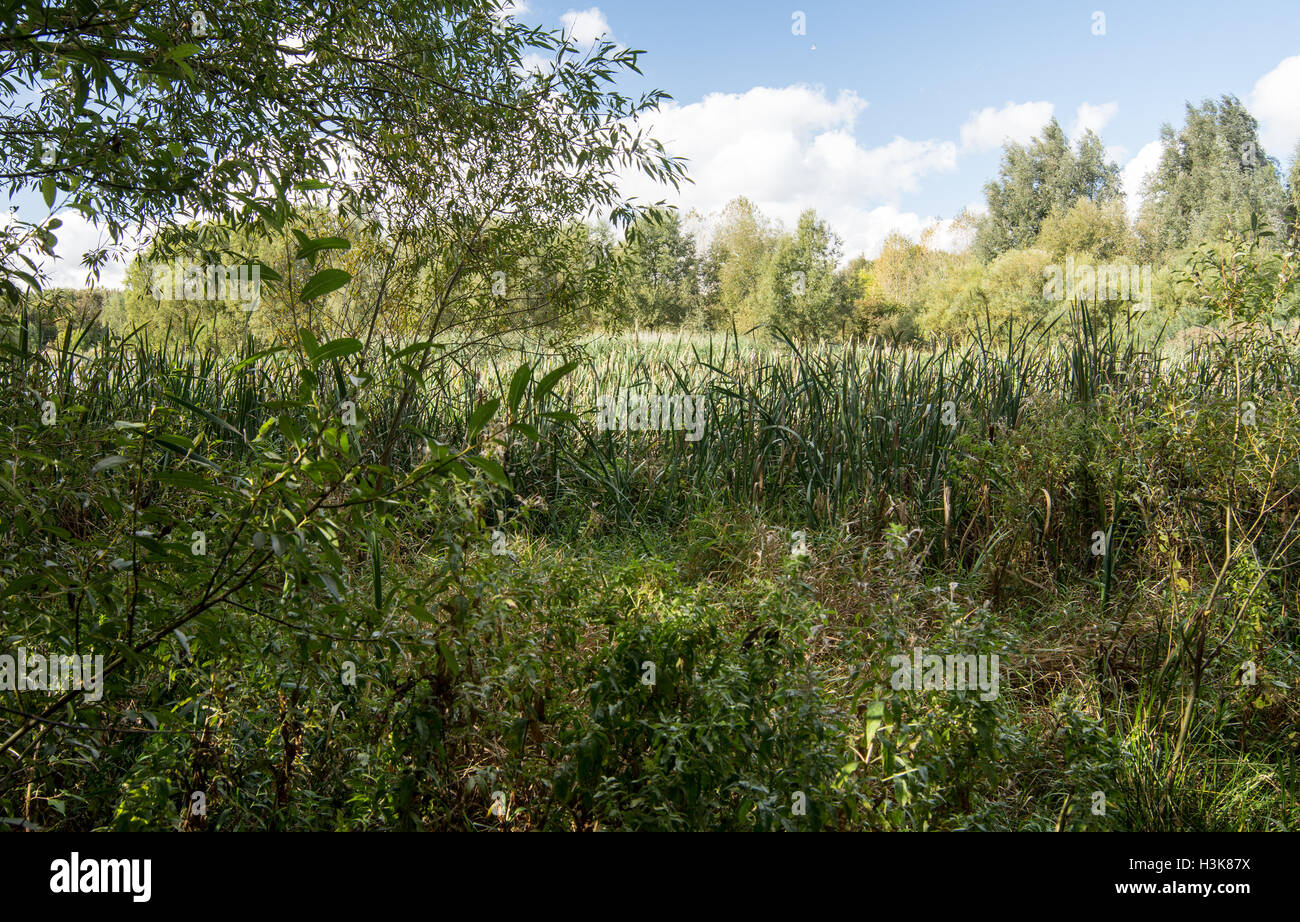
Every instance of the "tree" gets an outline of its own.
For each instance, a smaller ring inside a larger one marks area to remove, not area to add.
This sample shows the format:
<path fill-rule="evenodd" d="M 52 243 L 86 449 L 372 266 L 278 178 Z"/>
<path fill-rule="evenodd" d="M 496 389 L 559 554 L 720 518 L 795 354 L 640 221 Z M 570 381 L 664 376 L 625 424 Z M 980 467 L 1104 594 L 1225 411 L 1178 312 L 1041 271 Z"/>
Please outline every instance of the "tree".
<path fill-rule="evenodd" d="M 818 218 L 814 210 L 808 209 L 801 214 L 795 233 L 781 236 L 770 258 L 767 287 L 772 296 L 767 321 L 769 326 L 803 338 L 836 332 L 844 318 L 842 290 L 837 282 L 835 270 L 841 251 L 841 242 L 826 222 Z"/>
<path fill-rule="evenodd" d="M 701 293 L 700 267 L 694 237 L 683 230 L 681 217 L 674 209 L 647 214 L 630 229 L 624 248 L 627 298 L 633 319 L 647 327 L 680 326 L 699 311 Z"/>
<path fill-rule="evenodd" d="M 839 284 L 845 300 L 845 311 L 853 331 L 870 331 L 877 325 L 881 315 L 881 304 L 878 284 L 872 273 L 871 262 L 863 253 L 848 261 L 847 265 L 838 271 Z"/>
<path fill-rule="evenodd" d="M 1146 196 L 1137 222 L 1145 256 L 1158 260 L 1198 243 L 1217 239 L 1231 229 L 1241 232 L 1249 227 L 1252 213 L 1273 230 L 1279 230 L 1284 206 L 1278 164 L 1264 152 L 1258 137 L 1258 122 L 1234 96 L 1224 96 L 1218 103 L 1207 99 L 1197 108 L 1188 103 L 1184 127 L 1177 132 L 1167 123 L 1160 132 L 1163 149 L 1159 165 L 1147 181 Z"/>
<path fill-rule="evenodd" d="M 398 567 L 381 567 L 378 548 L 398 546 L 401 508 L 430 510 L 445 538 L 430 560 L 461 555 L 473 532 L 463 490 L 508 489 L 504 463 L 482 452 L 507 446 L 506 426 L 518 433 L 525 399 L 541 399 L 573 365 L 560 366 L 533 386 L 530 365 L 515 370 L 508 395 L 478 399 L 457 448 L 437 441 L 411 409 L 435 397 L 434 357 L 446 354 L 437 338 L 453 322 L 470 326 L 486 312 L 495 326 L 580 308 L 609 261 L 577 219 L 596 211 L 624 224 L 640 211 L 618 193 L 616 168 L 635 168 L 672 183 L 682 167 L 634 125 L 661 94 L 628 100 L 609 85 L 639 54 L 604 42 L 581 54 L 564 40 L 518 26 L 488 0 L 352 0 L 314 5 L 258 0 L 220 7 L 214 44 L 188 42 L 177 7 L 152 0 L 57 5 L 22 0 L 0 11 L 0 170 L 11 194 L 39 187 L 51 209 L 60 198 L 119 233 L 131 222 L 184 233 L 159 235 L 149 262 L 255 243 L 283 245 L 286 271 L 279 296 L 299 329 L 292 348 L 202 363 L 231 377 L 206 381 L 184 342 L 165 356 L 123 349 L 101 357 L 94 385 L 47 396 L 32 391 L 51 364 L 25 348 L 7 350 L 3 375 L 5 426 L 25 450 L 9 466 L 23 531 L 10 531 L 3 570 L 35 573 L 33 561 L 59 559 L 21 587 L 8 580 L 6 611 L 25 614 L 13 630 L 30 637 L 36 624 L 111 654 L 98 677 L 127 702 L 143 691 L 169 713 L 202 692 L 149 682 L 160 646 L 176 636 L 221 672 L 227 625 L 269 602 L 301 638 L 370 638 L 397 613 L 456 589 L 462 566 L 413 568 L 411 594 L 397 590 Z M 70 688 L 0 733 L 0 751 L 27 765 L 45 766 L 50 727 L 82 733 L 104 712 Z M 351 240 L 296 225 L 309 201 L 332 219 L 377 225 L 394 256 L 363 286 L 353 272 L 322 264 L 350 251 Z M 389 297 L 413 278 L 412 342 L 367 349 Z M 25 302 L 40 280 L 19 233 L 6 237 L 2 281 Z M 369 543 L 375 600 L 360 606 L 344 574 L 343 548 L 355 539 Z M 334 297 L 367 334 L 321 342 L 307 327 L 323 301 Z M 214 553 L 194 553 L 168 531 L 202 514 Z M 75 502 L 87 523 L 84 541 L 53 523 Z M 531 68 L 528 48 L 555 50 L 551 68 Z M 67 612 L 45 603 L 68 588 L 79 595 Z M 381 351 L 392 376 L 380 381 L 369 370 Z M 28 237 L 56 230 L 49 219 L 27 223 Z M 114 562 L 118 550 L 141 566 L 129 576 Z M 120 481 L 92 480 L 108 458 Z M 93 616 L 83 614 L 82 599 L 111 600 Z M 95 505 L 74 495 L 78 482 L 96 491 Z M 47 139 L 58 145 L 49 163 L 35 153 Z M 113 497 L 136 485 L 129 512 Z M 498 294 L 495 272 L 512 273 Z M 239 412 L 223 402 L 238 392 Z M 179 225 L 177 210 L 197 219 Z"/>
<path fill-rule="evenodd" d="M 986 261 L 1010 249 L 1032 246 L 1049 214 L 1067 211 L 1080 197 L 1101 204 L 1121 197 L 1119 165 L 1106 160 L 1100 139 L 1089 129 L 1073 149 L 1054 117 L 1028 146 L 1012 143 L 1005 146 L 998 180 L 987 184 L 985 190 L 989 211 L 976 236 L 975 247 L 981 259 Z"/>
<path fill-rule="evenodd" d="M 1100 203 L 1081 197 L 1067 212 L 1055 211 L 1044 221 L 1035 245 L 1058 259 L 1070 253 L 1085 253 L 1097 259 L 1105 260 L 1132 253 L 1136 244 L 1121 200 L 1116 200 Z"/>
<path fill-rule="evenodd" d="M 713 247 L 707 247 L 698 256 L 697 271 L 696 276 L 699 288 L 695 311 L 688 321 L 688 325 L 696 329 L 708 331 L 724 329 L 728 327 L 730 319 L 722 307 L 720 288 L 721 266 L 718 259 L 718 250 Z M 691 217 L 698 218 L 692 211 Z"/>
<path fill-rule="evenodd" d="M 1285 209 L 1286 230 L 1288 237 L 1295 235 L 1300 231 L 1300 145 L 1299 143 L 1293 155 L 1291 168 L 1287 181 L 1287 203 Z"/>
<path fill-rule="evenodd" d="M 71 208 L 104 225 L 111 243 L 88 258 L 95 270 L 138 224 L 145 236 L 175 228 L 178 213 L 241 227 L 283 228 L 291 207 L 313 196 L 391 222 L 404 223 L 402 242 L 454 244 L 440 268 L 461 276 L 466 255 L 508 249 L 522 224 L 534 246 L 539 225 L 552 227 L 589 208 L 599 208 L 626 224 L 639 210 L 618 194 L 614 167 L 633 168 L 673 184 L 683 170 L 657 143 L 636 133 L 635 117 L 655 108 L 664 95 L 654 91 L 632 100 L 608 88 L 618 71 L 635 67 L 639 52 L 602 42 L 585 53 L 566 38 L 517 23 L 500 0 L 408 0 L 400 4 L 352 0 L 313 5 L 281 0 L 257 0 L 200 11 L 183 10 L 168 0 L 17 0 L 0 11 L 0 180 L 11 195 L 40 190 L 51 216 L 8 225 L 0 234 L 0 288 L 12 298 L 41 282 L 31 251 L 51 251 L 61 208 Z M 538 54 L 552 57 L 550 68 L 532 68 L 527 62 Z"/>
<path fill-rule="evenodd" d="M 871 272 L 881 301 L 895 310 L 916 307 L 919 301 L 921 285 L 927 270 L 928 254 L 925 247 L 898 232 L 893 232 L 886 237 L 880 254 L 872 264 Z"/>
<path fill-rule="evenodd" d="M 750 200 L 740 197 L 728 204 L 722 211 L 710 247 L 710 258 L 718 265 L 718 299 L 720 312 L 745 331 L 767 321 L 770 298 L 768 264 L 777 240 L 775 229 Z"/>
<path fill-rule="evenodd" d="M 216 222 L 206 222 L 187 228 L 192 247 L 168 247 L 156 240 L 142 249 L 126 272 L 124 309 L 112 319 L 120 334 L 145 325 L 154 336 L 201 328 L 201 341 L 219 349 L 232 349 L 250 335 L 263 342 L 291 342 L 303 326 L 326 338 L 364 336 L 368 318 L 357 312 L 357 305 L 378 297 L 373 270 L 383 265 L 387 242 L 377 226 L 365 227 L 326 209 L 304 207 L 278 232 L 263 234 L 229 230 Z M 410 275 L 384 297 L 383 328 L 400 330 L 413 304 L 405 296 L 417 289 L 418 279 Z M 294 297 L 310 277 L 327 268 L 346 272 L 350 278 L 347 288 L 304 302 Z M 301 250 L 301 239 L 329 240 L 332 244 L 309 253 L 310 258 L 294 258 Z M 223 259 L 229 250 L 245 254 L 239 267 Z M 286 284 L 261 286 L 261 279 L 284 279 Z M 217 266 L 223 270 L 221 282 L 213 275 Z M 239 276 L 249 281 L 241 292 Z M 257 282 L 254 286 L 253 267 L 257 267 Z"/>
<path fill-rule="evenodd" d="M 1292 161 L 1290 170 L 1287 179 L 1287 189 L 1288 195 L 1294 196 L 1296 193 L 1300 193 L 1300 143 L 1298 143 L 1296 148 L 1292 155 Z"/>

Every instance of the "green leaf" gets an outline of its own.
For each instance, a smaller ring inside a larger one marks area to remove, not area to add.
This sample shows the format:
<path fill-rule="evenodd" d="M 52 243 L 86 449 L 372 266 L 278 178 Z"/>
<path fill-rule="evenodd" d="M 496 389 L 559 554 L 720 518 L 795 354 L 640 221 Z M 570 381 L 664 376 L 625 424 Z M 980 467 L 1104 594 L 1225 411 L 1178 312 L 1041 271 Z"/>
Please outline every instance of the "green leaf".
<path fill-rule="evenodd" d="M 252 260 L 250 263 L 259 267 L 259 279 L 278 283 L 283 281 L 283 277 L 273 268 L 264 263 L 259 260 Z"/>
<path fill-rule="evenodd" d="M 9 585 L 3 593 L 0 593 L 0 601 L 15 595 L 16 596 L 47 579 L 44 574 L 27 574 L 16 579 Z"/>
<path fill-rule="evenodd" d="M 294 258 L 299 259 L 313 259 L 318 252 L 325 249 L 346 250 L 351 249 L 351 242 L 345 238 L 339 237 L 325 237 L 307 240 L 304 235 L 299 238 L 300 248 Z"/>
<path fill-rule="evenodd" d="M 91 470 L 92 474 L 117 467 L 123 464 L 128 463 L 128 459 L 120 455 L 111 455 L 102 459 L 93 466 Z"/>
<path fill-rule="evenodd" d="M 369 534 L 369 549 L 372 566 L 372 574 L 374 594 L 375 610 L 382 615 L 384 610 L 381 556 L 377 533 L 372 529 Z"/>
<path fill-rule="evenodd" d="M 536 402 L 542 401 L 562 378 L 578 367 L 579 362 L 573 361 L 561 366 L 545 375 L 540 381 L 535 389 L 534 398 Z"/>
<path fill-rule="evenodd" d="M 491 458 L 473 455 L 467 455 L 465 460 L 485 473 L 490 480 L 508 490 L 511 485 L 509 479 L 501 465 Z"/>
<path fill-rule="evenodd" d="M 81 69 L 78 68 L 73 71 L 75 87 L 74 111 L 78 113 L 83 112 L 89 95 L 90 85 Z"/>
<path fill-rule="evenodd" d="M 476 408 L 469 420 L 467 431 L 467 440 L 471 442 L 494 415 L 500 404 L 500 398 L 493 398 Z"/>
<path fill-rule="evenodd" d="M 196 449 L 193 441 L 180 435 L 165 433 L 145 432 L 146 437 L 152 442 L 183 457 L 191 454 Z"/>
<path fill-rule="evenodd" d="M 199 475 L 186 471 L 159 471 L 154 475 L 154 479 L 161 483 L 167 484 L 182 489 L 212 492 L 218 489 L 216 485 Z"/>
<path fill-rule="evenodd" d="M 244 433 L 219 417 L 169 391 L 164 391 L 165 396 L 171 400 L 203 418 L 212 424 L 230 433 L 241 441 L 245 441 L 246 437 Z M 143 428 L 143 424 L 125 423 L 119 421 L 114 424 L 122 428 Z"/>
<path fill-rule="evenodd" d="M 282 415 L 276 418 L 278 427 L 288 443 L 289 444 L 296 447 L 302 442 L 302 433 L 296 422 L 286 415 Z"/>
<path fill-rule="evenodd" d="M 242 194 L 236 194 L 235 198 L 244 202 L 250 208 L 262 217 L 267 224 L 278 231 L 282 229 L 283 223 L 276 211 L 276 209 L 267 203 Z"/>
<path fill-rule="evenodd" d="M 517 411 L 532 374 L 530 366 L 522 363 L 515 372 L 510 383 L 508 391 L 508 407 L 512 416 Z"/>
<path fill-rule="evenodd" d="M 309 301 L 338 289 L 349 283 L 352 277 L 349 273 L 343 270 L 331 268 L 320 271 L 311 277 L 305 284 L 300 294 L 300 300 Z"/>
<path fill-rule="evenodd" d="M 306 328 L 300 328 L 298 332 L 305 351 L 310 359 L 315 362 L 320 349 L 319 345 L 313 333 Z"/>
<path fill-rule="evenodd" d="M 255 353 L 242 360 L 234 365 L 231 370 L 231 374 L 237 373 L 246 367 L 262 359 L 286 350 L 286 346 L 276 346 Z"/>
<path fill-rule="evenodd" d="M 313 358 L 316 363 L 332 359 L 341 358 L 360 352 L 364 346 L 358 339 L 342 337 L 330 341 L 321 346 Z"/>
<path fill-rule="evenodd" d="M 343 596 L 338 582 L 332 574 L 322 570 L 316 574 L 322 585 L 333 598 L 338 602 L 343 602 Z"/>
<path fill-rule="evenodd" d="M 536 428 L 530 424 L 520 422 L 511 424 L 508 428 L 513 431 L 517 431 L 535 443 L 540 443 L 541 439 L 540 434 Z"/>
<path fill-rule="evenodd" d="M 432 341 L 419 341 L 404 348 L 394 354 L 394 359 L 401 359 L 418 351 L 427 351 L 431 349 L 446 349 L 445 345 L 436 343 Z"/>
<path fill-rule="evenodd" d="M 425 623 L 436 624 L 438 620 L 436 615 L 428 611 L 427 607 L 418 601 L 411 603 L 406 612 L 418 620 Z"/>

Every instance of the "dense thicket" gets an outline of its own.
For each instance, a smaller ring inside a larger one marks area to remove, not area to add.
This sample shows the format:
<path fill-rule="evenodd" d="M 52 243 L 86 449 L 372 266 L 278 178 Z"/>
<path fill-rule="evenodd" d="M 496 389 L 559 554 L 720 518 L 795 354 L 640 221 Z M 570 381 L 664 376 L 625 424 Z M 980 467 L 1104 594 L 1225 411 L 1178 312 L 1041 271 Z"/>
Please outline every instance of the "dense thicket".
<path fill-rule="evenodd" d="M 45 289 L 36 264 L 61 228 L 54 216 L 0 227 L 0 822 L 19 829 L 1296 829 L 1300 555 L 1300 244 L 1294 164 L 1287 203 L 1249 117 L 1233 99 L 1193 108 L 1166 148 L 1136 226 L 1094 135 L 1070 145 L 1054 121 L 1030 145 L 1009 145 L 985 214 L 956 222 L 973 244 L 955 251 L 892 234 L 877 257 L 842 260 L 842 240 L 811 210 L 785 229 L 742 197 L 713 217 L 642 208 L 620 196 L 615 175 L 634 168 L 673 184 L 683 167 L 634 126 L 663 97 L 624 98 L 615 80 L 639 53 L 602 42 L 588 50 L 516 23 L 499 2 L 247 1 L 218 9 L 204 31 L 166 2 L 16 2 L 0 16 L 0 130 L 6 187 L 97 216 L 120 244 L 129 222 L 146 228 L 123 292 Z M 993 662 L 993 686 L 900 681 L 896 661 L 923 654 Z M 99 663 L 86 683 L 15 681 L 15 669 L 72 656 Z M 235 264 L 260 274 L 257 290 L 208 288 L 208 269 Z M 1202 327 L 1174 348 L 1159 334 L 1168 321 Z M 637 407 L 619 425 L 595 411 L 614 397 Z"/>

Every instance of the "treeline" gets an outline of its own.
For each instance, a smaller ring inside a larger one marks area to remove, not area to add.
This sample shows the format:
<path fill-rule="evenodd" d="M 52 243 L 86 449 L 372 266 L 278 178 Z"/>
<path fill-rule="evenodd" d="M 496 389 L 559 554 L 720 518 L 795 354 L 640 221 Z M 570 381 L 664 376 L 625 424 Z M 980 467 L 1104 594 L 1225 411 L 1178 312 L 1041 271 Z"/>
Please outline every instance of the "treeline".
<path fill-rule="evenodd" d="M 1249 236 L 1267 249 L 1296 231 L 1300 184 L 1300 149 L 1293 158 L 1288 176 L 1260 144 L 1257 122 L 1237 99 L 1228 96 L 1187 108 L 1184 126 L 1162 130 L 1163 152 L 1135 221 L 1129 219 L 1117 164 L 1106 160 L 1100 139 L 1090 131 L 1072 144 L 1054 118 L 1030 143 L 1005 146 L 998 177 L 985 186 L 986 214 L 960 214 L 949 230 L 959 246 L 940 246 L 933 228 L 916 240 L 892 233 L 875 259 L 860 255 L 844 264 L 842 238 L 811 209 L 789 230 L 740 197 L 710 217 L 665 210 L 646 213 L 618 240 L 608 226 L 573 222 L 547 231 L 532 249 L 526 242 L 483 262 L 500 268 L 459 276 L 445 298 L 446 275 L 430 271 L 428 254 L 383 223 L 328 207 L 307 210 L 276 237 L 252 237 L 205 226 L 211 245 L 177 254 L 154 245 L 130 267 L 124 292 L 55 292 L 59 316 L 81 325 L 94 315 L 113 328 L 200 329 L 218 346 L 240 341 L 282 342 L 304 323 L 329 335 L 404 337 L 428 321 L 426 304 L 441 301 L 440 331 L 475 336 L 522 329 L 776 330 L 804 339 L 874 333 L 901 341 L 956 334 L 989 324 L 1047 319 L 1076 299 L 1090 300 L 1103 312 L 1132 314 L 1135 307 L 1168 332 L 1207 321 L 1190 276 L 1191 259 L 1202 249 L 1232 246 Z M 180 278 L 234 260 L 257 266 L 268 285 L 254 310 L 245 299 L 198 285 L 159 289 L 158 276 Z M 303 304 L 293 296 L 307 278 L 326 267 L 347 278 L 347 289 Z M 357 312 L 348 305 L 377 303 L 383 310 Z"/>
<path fill-rule="evenodd" d="M 693 233 L 676 214 L 644 221 L 625 246 L 627 304 L 631 319 L 642 326 L 700 328 L 778 326 L 793 334 L 831 337 L 850 332 L 877 332 L 905 340 L 929 334 L 956 334 L 974 325 L 1044 318 L 1077 297 L 1117 310 L 1139 305 L 1166 328 L 1177 329 L 1207 320 L 1188 277 L 1187 264 L 1201 247 L 1228 245 L 1228 236 L 1251 237 L 1254 230 L 1266 248 L 1295 231 L 1300 181 L 1300 148 L 1293 157 L 1289 177 L 1260 144 L 1257 122 L 1237 99 L 1229 96 L 1187 108 L 1183 128 L 1163 127 L 1163 152 L 1135 221 L 1128 219 L 1118 164 L 1106 160 L 1100 139 L 1090 131 L 1072 145 L 1054 118 L 1031 143 L 1006 145 L 998 177 L 985 186 L 986 214 L 961 214 L 952 224 L 953 235 L 965 242 L 955 250 L 938 246 L 934 229 L 917 241 L 894 232 L 874 260 L 861 254 L 840 268 L 842 241 L 813 211 L 804 212 L 793 232 L 779 228 L 744 197 L 726 206 L 707 234 Z M 1137 282 L 1121 292 L 1096 280 L 1120 274 Z M 1057 273 L 1064 284 L 1043 297 Z"/>
<path fill-rule="evenodd" d="M 186 228 L 184 245 L 159 238 L 139 253 L 128 268 L 123 289 L 53 289 L 42 293 L 40 311 L 32 310 L 32 326 L 45 319 L 43 338 L 49 343 L 69 329 L 91 329 L 92 338 L 108 328 L 121 335 L 139 329 L 155 340 L 169 336 L 224 350 L 247 341 L 279 345 L 293 340 L 304 326 L 323 338 L 350 337 L 366 342 L 412 340 L 433 324 L 442 336 L 486 339 L 514 330 L 544 328 L 561 333 L 611 319 L 604 306 L 616 303 L 618 265 L 611 231 L 574 222 L 534 230 L 495 253 L 476 255 L 476 268 L 449 271 L 428 241 L 446 231 L 405 221 L 395 228 L 392 214 L 356 214 L 345 208 L 304 205 L 277 230 L 236 230 L 216 222 Z"/>

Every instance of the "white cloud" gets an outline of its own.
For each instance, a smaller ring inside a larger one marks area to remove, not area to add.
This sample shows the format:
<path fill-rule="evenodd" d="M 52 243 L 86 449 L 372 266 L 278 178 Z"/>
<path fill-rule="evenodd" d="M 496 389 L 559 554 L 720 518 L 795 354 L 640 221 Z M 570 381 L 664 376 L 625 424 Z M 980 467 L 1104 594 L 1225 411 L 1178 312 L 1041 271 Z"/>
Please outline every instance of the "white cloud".
<path fill-rule="evenodd" d="M 902 212 L 892 206 L 883 206 L 869 210 L 847 208 L 841 209 L 831 208 L 826 213 L 832 228 L 843 237 L 846 242 L 844 256 L 848 259 L 864 253 L 870 259 L 878 256 L 887 237 L 895 231 L 918 242 L 928 233 L 927 245 L 933 248 L 956 252 L 970 245 L 972 236 L 968 230 L 955 228 L 953 219 L 924 217 L 912 212 Z"/>
<path fill-rule="evenodd" d="M 856 123 L 869 104 L 850 90 L 831 98 L 822 87 L 795 85 L 782 88 L 756 87 L 742 94 L 711 94 L 689 106 L 670 102 L 647 120 L 647 133 L 663 142 L 671 154 L 688 158 L 687 170 L 693 181 L 676 194 L 636 174 L 624 175 L 623 191 L 644 201 L 668 200 L 684 210 L 695 209 L 705 214 L 719 211 L 726 203 L 743 194 L 766 214 L 792 229 L 803 209 L 814 208 L 844 239 L 846 257 L 876 250 L 892 228 L 916 236 L 932 220 L 898 210 L 900 196 L 917 188 L 924 175 L 956 168 L 957 147 L 952 141 L 894 139 L 882 145 L 864 148 L 855 137 Z"/>
<path fill-rule="evenodd" d="M 526 52 L 521 59 L 521 66 L 524 71 L 545 74 L 549 73 L 554 67 L 555 62 L 554 58 L 542 55 L 535 52 Z"/>
<path fill-rule="evenodd" d="M 961 128 L 961 142 L 964 149 L 975 151 L 989 150 L 1001 147 L 1005 142 L 1026 143 L 1038 134 L 1054 114 L 1054 105 L 1049 102 L 1041 101 L 1016 104 L 1008 101 L 1001 109 L 988 107 L 978 112 L 972 112 L 970 118 Z"/>
<path fill-rule="evenodd" d="M 87 252 L 108 246 L 109 238 L 105 229 L 94 226 L 80 211 L 65 209 L 57 214 L 64 224 L 53 232 L 57 240 L 54 259 L 38 252 L 34 246 L 25 246 L 22 251 L 37 264 L 46 276 L 44 283 L 46 287 L 84 288 L 88 284 L 89 270 L 82 262 Z M 126 255 L 112 255 L 100 269 L 99 279 L 94 286 L 98 288 L 122 288 L 130 255 L 139 242 L 129 229 L 124 234 L 123 243 L 110 251 L 115 254 L 121 254 L 125 249 Z M 9 225 L 13 219 L 6 213 L 0 213 L 0 227 Z"/>
<path fill-rule="evenodd" d="M 1248 99 L 1248 106 L 1251 112 L 1260 122 L 1260 140 L 1266 153 L 1281 160 L 1285 164 L 1290 160 L 1300 142 L 1300 54 L 1285 59 L 1256 83 Z"/>
<path fill-rule="evenodd" d="M 1141 148 L 1135 156 L 1124 165 L 1121 174 L 1122 187 L 1126 198 L 1126 210 L 1131 221 L 1135 218 L 1142 203 L 1143 195 L 1143 186 L 1147 177 L 1155 170 L 1159 163 L 1163 149 L 1161 141 L 1157 140 L 1148 143 Z"/>
<path fill-rule="evenodd" d="M 1114 117 L 1118 113 L 1119 106 L 1118 102 L 1112 102 L 1101 104 L 1094 104 L 1086 102 L 1080 105 L 1076 112 L 1076 116 L 1069 133 L 1071 138 L 1080 138 L 1086 131 L 1090 130 L 1099 135 L 1103 129 Z"/>
<path fill-rule="evenodd" d="M 591 45 L 602 38 L 612 39 L 611 29 L 605 15 L 598 6 L 583 11 L 571 10 L 565 12 L 561 18 L 565 32 L 571 36 L 576 43 L 583 45 Z"/>

